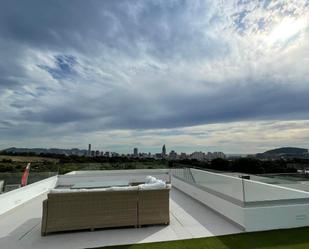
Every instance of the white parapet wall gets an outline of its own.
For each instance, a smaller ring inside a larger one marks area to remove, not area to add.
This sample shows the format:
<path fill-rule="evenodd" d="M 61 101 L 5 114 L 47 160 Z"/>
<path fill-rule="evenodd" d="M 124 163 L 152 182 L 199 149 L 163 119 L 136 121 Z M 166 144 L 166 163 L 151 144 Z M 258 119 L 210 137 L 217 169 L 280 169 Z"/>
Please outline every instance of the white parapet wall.
<path fill-rule="evenodd" d="M 189 181 L 178 176 L 172 178 L 172 186 L 189 195 L 243 228 L 246 231 L 259 231 L 276 229 L 300 227 L 309 226 L 309 193 L 307 192 L 269 184 L 254 181 L 246 180 L 241 181 L 239 178 L 227 179 L 225 175 L 204 171 L 192 169 L 193 180 Z M 235 189 L 240 181 L 243 185 L 243 193 L 234 193 L 231 189 Z"/>
<path fill-rule="evenodd" d="M 277 229 L 289 228 L 302 227 L 309 226 L 309 203 L 304 203 L 302 204 L 292 204 L 276 205 L 272 205 L 260 207 L 255 207 L 245 208 L 245 225 L 246 231 L 259 231 Z"/>
<path fill-rule="evenodd" d="M 1 215 L 7 212 L 16 207 L 21 205 L 30 200 L 46 192 L 55 187 L 57 180 L 58 176 L 55 176 L 48 178 L 28 185 L 24 187 L 13 190 L 9 192 L 4 193 L 0 195 L 0 215 Z"/>
<path fill-rule="evenodd" d="M 229 201 L 212 194 L 200 188 L 175 177 L 172 177 L 172 186 L 178 189 L 183 192 L 219 213 L 234 223 L 240 226 L 245 231 L 244 209 L 240 206 Z"/>

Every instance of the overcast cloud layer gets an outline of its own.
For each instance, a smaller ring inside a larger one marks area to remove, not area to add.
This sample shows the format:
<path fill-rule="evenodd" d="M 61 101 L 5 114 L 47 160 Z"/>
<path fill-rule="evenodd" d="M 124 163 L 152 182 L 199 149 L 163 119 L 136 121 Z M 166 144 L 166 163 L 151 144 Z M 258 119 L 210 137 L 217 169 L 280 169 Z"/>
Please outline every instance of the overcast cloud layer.
<path fill-rule="evenodd" d="M 0 14 L 0 149 L 12 146 L 43 147 L 86 147 L 87 143 L 92 143 L 99 149 L 112 149 L 125 152 L 136 146 L 152 151 L 159 150 L 162 143 L 168 143 L 171 148 L 184 151 L 201 150 L 222 150 L 226 152 L 256 152 L 273 147 L 290 145 L 308 147 L 309 99 L 309 0 L 272 1 L 268 0 L 252 1 L 247 0 L 197 1 L 132 1 L 92 1 L 59 1 L 20 1 L 8 0 L 1 3 Z"/>

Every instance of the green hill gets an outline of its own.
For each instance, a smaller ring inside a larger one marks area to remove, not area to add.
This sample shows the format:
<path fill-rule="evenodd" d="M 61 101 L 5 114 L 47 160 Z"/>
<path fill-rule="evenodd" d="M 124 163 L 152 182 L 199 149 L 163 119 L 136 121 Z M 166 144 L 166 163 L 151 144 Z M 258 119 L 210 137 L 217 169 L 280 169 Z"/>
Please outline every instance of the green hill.
<path fill-rule="evenodd" d="M 308 149 L 292 147 L 281 147 L 283 148 L 279 148 L 267 151 L 262 154 L 283 155 L 302 155 L 308 153 Z"/>

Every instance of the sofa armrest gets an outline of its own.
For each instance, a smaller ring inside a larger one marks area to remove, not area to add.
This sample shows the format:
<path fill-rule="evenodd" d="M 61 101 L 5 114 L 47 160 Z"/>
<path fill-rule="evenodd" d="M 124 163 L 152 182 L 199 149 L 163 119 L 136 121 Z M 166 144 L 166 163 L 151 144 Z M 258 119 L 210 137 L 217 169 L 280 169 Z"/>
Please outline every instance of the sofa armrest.
<path fill-rule="evenodd" d="M 139 190 L 138 195 L 138 226 L 146 225 L 159 224 L 169 224 L 170 220 L 169 213 L 169 195 L 170 189 L 167 188 L 163 189 L 159 189 Z"/>

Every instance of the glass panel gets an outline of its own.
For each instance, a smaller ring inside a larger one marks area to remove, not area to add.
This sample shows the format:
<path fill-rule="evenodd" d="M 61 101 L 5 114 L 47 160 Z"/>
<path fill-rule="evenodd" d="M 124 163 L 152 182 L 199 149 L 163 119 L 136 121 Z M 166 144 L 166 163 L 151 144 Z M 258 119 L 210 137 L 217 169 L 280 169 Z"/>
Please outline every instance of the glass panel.
<path fill-rule="evenodd" d="M 304 191 L 292 189 L 287 188 L 270 184 L 258 182 L 254 181 L 244 180 L 245 198 L 246 202 L 267 201 L 283 200 L 296 199 L 309 198 L 309 193 Z"/>
<path fill-rule="evenodd" d="M 182 169 L 173 169 L 173 175 L 185 181 L 205 188 L 205 190 L 212 191 L 213 194 L 225 199 L 233 198 L 234 200 L 241 201 L 246 203 L 250 202 L 273 201 L 301 199 L 309 198 L 309 193 L 301 190 L 292 189 L 285 187 L 265 183 L 252 180 L 242 179 L 234 176 L 230 176 L 222 174 L 201 170 L 190 168 L 184 168 Z"/>
<path fill-rule="evenodd" d="M 201 170 L 193 169 L 191 169 L 191 171 L 196 183 L 197 184 L 219 193 L 226 196 L 231 197 L 240 201 L 243 201 L 243 194 L 242 179 L 234 177 L 226 176 L 226 175 L 209 172 Z"/>
<path fill-rule="evenodd" d="M 238 201 L 243 201 L 243 192 L 242 179 L 238 178 L 210 172 L 202 170 L 195 169 L 189 168 L 185 168 L 181 169 L 173 169 L 173 175 L 189 183 L 193 183 L 206 189 L 212 191 L 212 193 L 219 196 L 223 198 L 232 198 Z"/>

